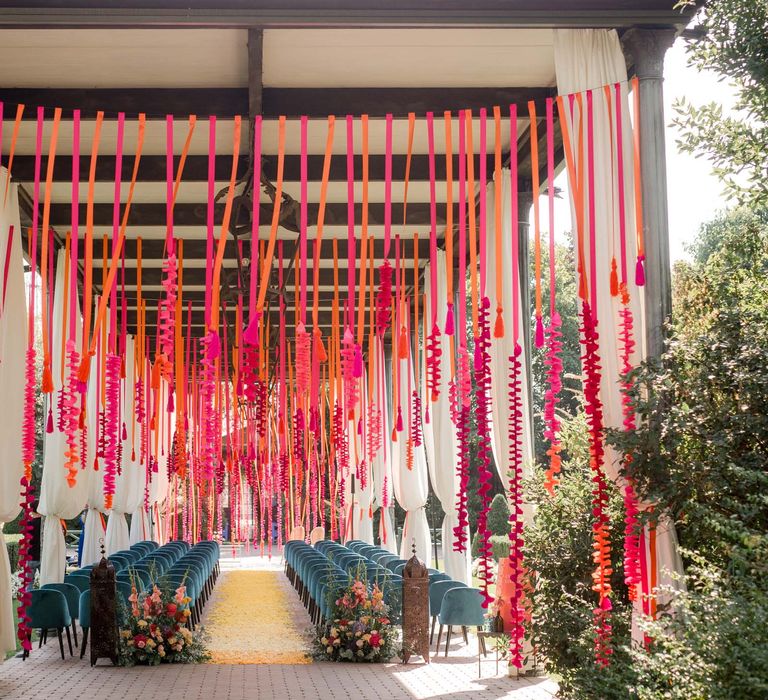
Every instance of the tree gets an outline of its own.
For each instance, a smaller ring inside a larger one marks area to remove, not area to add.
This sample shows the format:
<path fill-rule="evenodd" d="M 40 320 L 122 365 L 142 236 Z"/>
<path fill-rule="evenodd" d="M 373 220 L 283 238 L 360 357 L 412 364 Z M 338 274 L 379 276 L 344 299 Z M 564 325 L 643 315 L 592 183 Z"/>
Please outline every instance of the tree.
<path fill-rule="evenodd" d="M 725 215 L 704 227 L 693 252 L 694 262 L 677 264 L 675 279 L 675 321 L 669 346 L 660 362 L 645 363 L 633 373 L 635 387 L 631 393 L 638 416 L 638 428 L 630 433 L 614 432 L 610 438 L 623 454 L 632 454 L 631 470 L 645 499 L 667 507 L 676 521 L 682 546 L 724 569 L 752 577 L 768 574 L 768 472 L 765 467 L 765 455 L 768 448 L 768 226 L 768 212 L 741 210 Z"/>
<path fill-rule="evenodd" d="M 715 172 L 723 181 L 729 193 L 741 203 L 763 205 L 768 204 L 768 4 L 763 0 L 709 0 L 698 14 L 701 30 L 687 45 L 691 65 L 700 71 L 714 71 L 734 85 L 737 91 L 737 116 L 724 116 L 721 105 L 714 102 L 696 107 L 683 99 L 673 105 L 677 115 L 673 121 L 683 132 L 677 144 L 682 151 L 707 157 L 713 162 Z M 682 0 L 679 5 L 692 5 L 694 0 Z"/>

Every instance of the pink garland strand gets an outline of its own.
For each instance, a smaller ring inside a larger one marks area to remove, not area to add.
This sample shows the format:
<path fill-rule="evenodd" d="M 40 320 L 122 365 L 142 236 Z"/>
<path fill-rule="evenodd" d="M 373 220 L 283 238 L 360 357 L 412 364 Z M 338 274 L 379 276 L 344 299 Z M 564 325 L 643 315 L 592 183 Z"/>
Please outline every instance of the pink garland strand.
<path fill-rule="evenodd" d="M 469 478 L 470 396 L 471 388 L 471 379 L 467 351 L 465 347 L 459 346 L 456 381 L 458 400 L 457 441 L 458 446 L 457 465 L 457 473 L 460 480 L 456 506 L 457 512 L 457 525 L 454 529 L 454 539 L 453 548 L 455 552 L 464 553 L 467 549 L 467 530 L 469 523 L 467 505 L 467 493 Z"/>
<path fill-rule="evenodd" d="M 590 442 L 590 462 L 594 487 L 592 504 L 594 520 L 593 525 L 593 560 L 596 566 L 592 575 L 593 581 L 592 589 L 598 594 L 598 605 L 594 610 L 595 652 L 597 664 L 607 666 L 612 653 L 611 644 L 612 629 L 611 622 L 611 551 L 608 537 L 609 519 L 606 511 L 608 503 L 607 482 L 603 467 L 604 454 L 603 435 L 603 409 L 600 397 L 600 375 L 599 340 L 596 321 L 588 302 L 584 301 L 582 305 L 582 343 L 584 347 L 582 358 L 585 377 L 584 387 L 586 412 Z"/>
<path fill-rule="evenodd" d="M 491 459 L 492 451 L 489 416 L 491 407 L 490 349 L 490 335 L 489 316 L 490 302 L 487 297 L 483 297 L 479 311 L 479 334 L 475 341 L 475 373 L 477 410 L 478 454 L 479 466 L 478 471 L 481 506 L 477 521 L 477 528 L 480 544 L 480 561 L 478 577 L 482 580 L 483 607 L 487 608 L 494 598 L 489 592 L 489 586 L 494 582 L 490 562 L 492 555 L 491 534 L 487 526 L 487 520 L 490 507 L 490 494 L 492 478 L 491 467 Z"/>
<path fill-rule="evenodd" d="M 510 366 L 509 385 L 509 415 L 508 430 L 510 473 L 510 520 L 511 527 L 509 531 L 511 575 L 513 587 L 513 599 L 511 603 L 512 627 L 509 631 L 510 643 L 510 661 L 517 668 L 523 668 L 524 613 L 523 604 L 524 569 L 523 564 L 523 529 L 522 490 L 523 462 L 521 437 L 523 429 L 523 418 L 520 381 L 521 363 L 520 358 L 522 351 L 520 344 L 516 342 L 513 355 L 509 357 Z"/>
<path fill-rule="evenodd" d="M 563 365 L 560 356 L 562 347 L 561 336 L 561 319 L 558 313 L 554 311 L 549 325 L 546 330 L 546 352 L 545 363 L 548 385 L 545 395 L 544 416 L 545 429 L 544 436 L 550 443 L 547 453 L 550 459 L 550 464 L 545 476 L 545 487 L 552 496 L 559 483 L 558 475 L 561 468 L 561 459 L 560 455 L 561 447 L 559 439 L 560 422 L 557 416 L 557 407 L 560 392 L 562 388 L 561 377 Z"/>
<path fill-rule="evenodd" d="M 105 418 L 104 453 L 105 466 L 103 491 L 105 498 L 104 502 L 105 510 L 112 509 L 114 496 L 116 489 L 115 481 L 119 463 L 119 451 L 118 414 L 120 399 L 120 371 L 121 361 L 119 356 L 109 353 L 106 359 L 106 408 L 104 414 Z"/>

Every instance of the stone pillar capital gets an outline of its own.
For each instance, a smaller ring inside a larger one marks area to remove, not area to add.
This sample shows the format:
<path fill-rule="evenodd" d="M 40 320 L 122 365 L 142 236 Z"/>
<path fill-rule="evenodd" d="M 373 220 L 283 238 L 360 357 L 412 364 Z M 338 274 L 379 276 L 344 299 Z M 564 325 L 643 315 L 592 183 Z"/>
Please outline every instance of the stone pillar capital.
<path fill-rule="evenodd" d="M 622 46 L 628 65 L 634 66 L 634 72 L 640 80 L 651 79 L 662 79 L 664 56 L 666 52 L 672 45 L 676 37 L 676 30 L 672 28 L 649 29 L 645 28 L 630 28 L 622 37 Z"/>

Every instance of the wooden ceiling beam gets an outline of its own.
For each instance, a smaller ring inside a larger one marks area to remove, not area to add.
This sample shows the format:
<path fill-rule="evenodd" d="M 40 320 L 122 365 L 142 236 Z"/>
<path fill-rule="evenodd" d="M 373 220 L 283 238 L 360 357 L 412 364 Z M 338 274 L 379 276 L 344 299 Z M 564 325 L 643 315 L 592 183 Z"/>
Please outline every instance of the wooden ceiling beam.
<path fill-rule="evenodd" d="M 162 155 L 142 155 L 138 178 L 140 182 L 166 183 L 166 157 Z M 185 163 L 183 182 L 206 182 L 208 177 L 208 155 L 189 155 Z M 32 182 L 34 178 L 34 156 L 16 153 L 12 167 L 14 179 L 24 182 Z M 115 157 L 111 155 L 99 155 L 95 171 L 96 182 L 113 182 L 115 173 Z M 429 162 L 427 154 L 413 154 L 409 181 L 429 181 Z M 385 155 L 372 153 L 369 157 L 369 180 L 373 182 L 385 180 Z M 288 154 L 284 160 L 284 182 L 296 182 L 300 181 L 300 156 Z M 330 181 L 347 181 L 346 155 L 338 154 L 332 158 L 329 175 Z M 67 156 L 58 156 L 54 165 L 54 182 L 69 181 L 71 177 L 71 158 Z M 232 159 L 230 155 L 217 155 L 215 166 L 215 177 L 218 182 L 226 182 L 230 178 Z M 324 155 L 309 154 L 308 159 L 308 181 L 321 181 Z M 263 170 L 266 177 L 273 181 L 276 177 L 277 159 L 274 154 L 265 154 L 263 158 Z M 394 178 L 403 178 L 406 166 L 406 154 L 392 154 L 392 170 Z M 446 159 L 444 154 L 437 154 L 435 164 L 435 176 L 438 182 L 444 181 L 446 174 Z M 123 157 L 122 178 L 124 182 L 130 182 L 134 158 Z M 80 181 L 87 183 L 89 175 L 90 158 L 80 157 Z M 247 159 L 241 158 L 238 165 L 238 177 L 245 176 L 248 167 Z M 362 173 L 362 155 L 354 155 L 355 173 Z M 458 153 L 453 154 L 453 174 L 457 178 L 459 161 Z M 486 162 L 490 172 L 493 167 L 493 153 L 487 155 Z M 475 154 L 475 172 L 479 172 L 480 156 Z"/>
<path fill-rule="evenodd" d="M 166 203 L 157 203 L 134 203 L 130 210 L 128 226 L 166 226 Z M 174 208 L 174 226 L 206 226 L 207 216 L 207 204 L 177 203 Z M 406 230 L 408 225 L 421 225 L 430 223 L 430 205 L 427 201 L 407 204 Z M 111 228 L 113 220 L 113 203 L 96 203 L 94 207 L 94 226 L 100 229 Z M 347 203 L 331 203 L 326 206 L 325 225 L 347 224 Z M 66 229 L 71 219 L 71 204 L 52 204 L 51 209 L 51 224 Z M 383 225 L 385 205 L 381 203 L 371 203 L 368 207 L 368 225 Z M 393 227 L 396 232 L 402 225 L 404 205 L 400 202 L 393 203 L 391 208 Z M 308 220 L 310 226 L 315 226 L 319 205 L 315 203 L 308 203 Z M 269 221 L 272 215 L 273 205 L 261 204 L 261 221 Z M 445 206 L 437 209 L 437 225 L 445 224 Z M 219 222 L 223 219 L 224 204 L 216 204 L 215 220 Z M 362 204 L 355 203 L 355 223 L 360 224 L 362 216 Z M 86 204 L 80 203 L 80 222 L 86 222 Z M 454 221 L 458 220 L 458 205 L 454 205 Z"/>
<path fill-rule="evenodd" d="M 511 104 L 518 104 L 520 113 L 524 114 L 528 100 L 536 101 L 538 109 L 544 110 L 544 100 L 555 93 L 551 87 L 353 87 L 305 88 L 263 87 L 261 91 L 261 114 L 266 118 L 305 116 L 326 119 L 328 115 L 367 114 L 372 118 L 383 118 L 387 113 L 402 118 L 413 112 L 422 117 L 430 110 L 440 117 L 444 111 L 487 108 L 490 112 L 494 106 L 507 107 Z M 97 111 L 104 111 L 109 117 L 123 111 L 129 118 L 143 112 L 149 118 L 163 119 L 169 113 L 181 118 L 193 113 L 202 119 L 212 114 L 223 120 L 238 115 L 247 117 L 251 110 L 249 88 L 0 88 L 0 100 L 9 105 L 26 104 L 24 120 L 36 119 L 34 107 L 39 106 L 52 110 L 56 107 L 62 108 L 65 118 L 70 118 L 73 109 L 80 109 L 83 119 L 93 118 Z M 254 93 L 254 105 L 259 102 Z"/>

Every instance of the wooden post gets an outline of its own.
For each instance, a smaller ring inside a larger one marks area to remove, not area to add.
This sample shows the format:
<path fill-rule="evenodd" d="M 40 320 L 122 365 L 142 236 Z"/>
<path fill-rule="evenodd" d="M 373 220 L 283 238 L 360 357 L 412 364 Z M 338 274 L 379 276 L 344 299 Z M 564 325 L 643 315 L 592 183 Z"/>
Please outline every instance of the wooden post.
<path fill-rule="evenodd" d="M 663 65 L 665 52 L 673 43 L 676 31 L 672 28 L 646 29 L 632 28 L 622 38 L 624 53 L 639 80 L 640 102 L 640 145 L 642 169 L 643 220 L 645 251 L 645 299 L 646 351 L 647 357 L 659 357 L 664 351 L 665 325 L 671 314 L 671 276 L 669 254 L 669 238 L 663 93 Z"/>
<path fill-rule="evenodd" d="M 263 85 L 262 81 L 263 67 L 263 29 L 248 29 L 248 105 L 250 118 L 262 114 L 263 108 Z"/>

